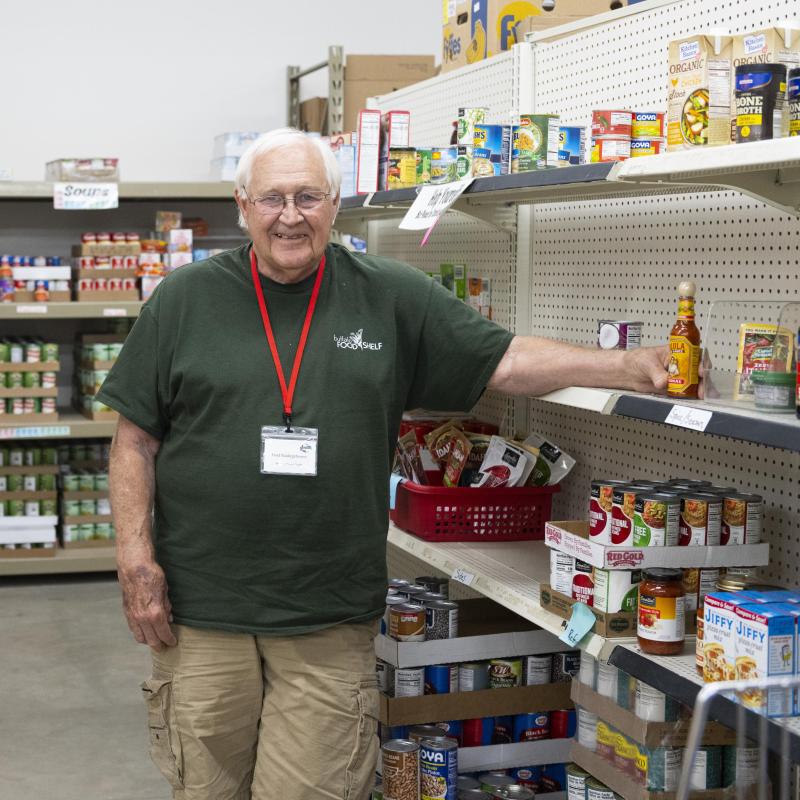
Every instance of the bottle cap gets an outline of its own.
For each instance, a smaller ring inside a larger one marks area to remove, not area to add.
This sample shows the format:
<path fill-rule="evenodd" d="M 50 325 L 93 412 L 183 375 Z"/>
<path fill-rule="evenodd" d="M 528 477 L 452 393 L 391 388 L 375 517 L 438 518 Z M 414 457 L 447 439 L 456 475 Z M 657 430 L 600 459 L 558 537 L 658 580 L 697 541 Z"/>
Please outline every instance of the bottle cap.
<path fill-rule="evenodd" d="M 694 297 L 696 293 L 696 284 L 692 281 L 684 281 L 680 283 L 678 288 L 680 297 Z"/>

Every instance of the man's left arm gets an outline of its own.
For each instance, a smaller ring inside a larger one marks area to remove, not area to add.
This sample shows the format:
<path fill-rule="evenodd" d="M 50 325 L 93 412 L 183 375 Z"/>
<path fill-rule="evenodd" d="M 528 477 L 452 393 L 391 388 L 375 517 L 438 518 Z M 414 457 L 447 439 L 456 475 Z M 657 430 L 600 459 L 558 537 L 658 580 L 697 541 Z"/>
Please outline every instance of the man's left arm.
<path fill-rule="evenodd" d="M 662 392 L 666 388 L 667 378 L 668 348 L 664 346 L 643 348 L 627 351 L 594 349 L 537 337 L 515 336 L 486 387 L 509 395 L 526 396 L 538 396 L 570 386 L 622 389 L 645 392 Z"/>

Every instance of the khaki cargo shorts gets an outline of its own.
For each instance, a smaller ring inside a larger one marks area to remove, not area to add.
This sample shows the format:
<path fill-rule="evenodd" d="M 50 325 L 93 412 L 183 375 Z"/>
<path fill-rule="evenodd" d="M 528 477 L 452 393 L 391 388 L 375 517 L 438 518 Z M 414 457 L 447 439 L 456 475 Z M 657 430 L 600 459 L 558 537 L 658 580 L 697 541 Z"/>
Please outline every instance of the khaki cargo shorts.
<path fill-rule="evenodd" d="M 340 625 L 304 636 L 265 637 L 173 625 L 177 646 L 152 654 L 154 672 L 141 686 L 147 706 L 151 757 L 169 783 L 177 800 L 334 800 L 367 800 L 373 784 L 379 746 L 377 736 L 378 697 L 373 640 L 379 623 Z"/>

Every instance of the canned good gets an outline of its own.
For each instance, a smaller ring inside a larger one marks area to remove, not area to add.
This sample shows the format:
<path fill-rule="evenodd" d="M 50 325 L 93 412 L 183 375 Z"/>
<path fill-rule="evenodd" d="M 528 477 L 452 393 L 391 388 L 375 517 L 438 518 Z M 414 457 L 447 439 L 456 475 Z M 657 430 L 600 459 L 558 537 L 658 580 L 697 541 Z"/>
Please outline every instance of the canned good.
<path fill-rule="evenodd" d="M 39 388 L 41 384 L 41 380 L 40 373 L 36 372 L 27 372 L 22 374 L 22 383 L 24 388 Z"/>
<path fill-rule="evenodd" d="M 4 517 L 8 515 L 8 510 L 7 501 L 0 501 L 0 517 Z"/>
<path fill-rule="evenodd" d="M 458 604 L 447 600 L 433 600 L 425 605 L 426 622 L 425 631 L 425 640 L 431 640 L 456 638 L 458 634 Z"/>
<path fill-rule="evenodd" d="M 14 398 L 7 401 L 7 413 L 14 415 L 20 415 L 24 413 L 24 400 L 21 398 Z"/>
<path fill-rule="evenodd" d="M 40 501 L 41 511 L 42 516 L 57 516 L 57 501 L 54 499 L 45 499 Z"/>
<path fill-rule="evenodd" d="M 577 739 L 579 744 L 583 747 L 592 752 L 597 752 L 597 737 L 598 715 L 583 708 L 577 708 Z"/>
<path fill-rule="evenodd" d="M 651 494 L 647 493 L 637 493 L 634 505 L 633 542 L 634 547 L 663 546 L 674 546 L 678 544 L 680 532 L 680 498 L 674 495 L 657 492 Z"/>
<path fill-rule="evenodd" d="M 501 800 L 534 800 L 535 796 L 535 792 L 530 788 L 518 784 L 514 784 L 503 788 L 498 791 L 495 796 Z"/>
<path fill-rule="evenodd" d="M 492 659 L 489 663 L 489 689 L 505 688 L 518 687 L 522 685 L 522 658 L 508 658 L 506 659 Z"/>
<path fill-rule="evenodd" d="M 80 490 L 80 476 L 75 473 L 68 473 L 63 476 L 63 486 L 65 491 L 73 492 Z"/>
<path fill-rule="evenodd" d="M 42 361 L 47 363 L 58 362 L 59 358 L 59 345 L 51 342 L 42 343 Z"/>
<path fill-rule="evenodd" d="M 456 800 L 457 786 L 457 756 L 458 744 L 454 739 L 447 737 L 438 737 L 430 739 L 425 739 L 420 744 L 420 800 Z"/>
<path fill-rule="evenodd" d="M 706 595 L 714 591 L 717 587 L 717 583 L 721 576 L 720 568 L 704 569 L 687 568 L 683 570 L 682 582 L 685 594 L 685 607 L 687 612 L 694 612 L 703 601 Z"/>
<path fill-rule="evenodd" d="M 456 171 L 457 147 L 445 147 L 443 148 L 433 148 L 431 155 L 431 176 L 430 183 L 435 184 L 442 184 L 456 180 Z"/>
<path fill-rule="evenodd" d="M 514 718 L 513 742 L 517 742 L 536 741 L 550 738 L 550 717 L 548 712 L 536 712 L 532 713 L 517 714 Z"/>
<path fill-rule="evenodd" d="M 18 517 L 25 516 L 25 502 L 21 500 L 9 500 L 7 503 L 7 515 L 13 517 Z"/>
<path fill-rule="evenodd" d="M 704 545 L 720 545 L 721 535 L 722 499 L 716 495 L 701 493 L 690 493 L 680 495 L 681 507 L 679 545 L 683 546 Z"/>
<path fill-rule="evenodd" d="M 629 350 L 638 349 L 641 345 L 643 323 L 630 321 L 599 320 L 598 325 L 598 348 L 606 350 Z"/>
<path fill-rule="evenodd" d="M 632 125 L 631 134 L 633 138 L 664 139 L 667 135 L 667 115 L 662 112 L 634 112 L 632 118 Z"/>
<path fill-rule="evenodd" d="M 590 530 L 590 539 L 598 544 L 607 545 L 611 544 L 611 527 L 613 504 L 613 493 L 615 488 L 625 485 L 625 481 L 613 480 L 596 480 L 591 482 L 591 492 L 589 512 Z"/>
<path fill-rule="evenodd" d="M 425 627 L 426 613 L 423 606 L 410 603 L 406 603 L 390 607 L 389 613 L 389 635 L 399 641 L 425 641 Z"/>
<path fill-rule="evenodd" d="M 595 110 L 592 115 L 592 124 L 591 131 L 592 137 L 626 137 L 630 139 L 632 135 L 633 115 L 631 111 L 617 110 Z"/>
<path fill-rule="evenodd" d="M 130 291 L 136 289 L 136 278 L 127 278 L 127 277 L 123 279 L 123 290 Z"/>
<path fill-rule="evenodd" d="M 67 517 L 76 517 L 81 515 L 81 501 L 77 500 L 64 500 L 63 503 L 64 515 Z"/>
<path fill-rule="evenodd" d="M 758 544 L 761 540 L 761 531 L 763 512 L 763 498 L 755 494 L 736 493 L 727 495 L 723 498 L 721 533 L 720 544 L 724 545 L 733 544 Z"/>
<path fill-rule="evenodd" d="M 108 290 L 113 291 L 120 291 L 123 287 L 123 278 L 109 278 L 107 285 Z"/>
<path fill-rule="evenodd" d="M 485 662 L 481 663 L 463 663 L 459 665 L 459 691 L 463 692 L 483 690 L 489 688 L 489 665 Z"/>
<path fill-rule="evenodd" d="M 636 680 L 634 712 L 638 718 L 651 722 L 677 722 L 679 714 L 679 704 L 672 698 L 641 681 Z"/>
<path fill-rule="evenodd" d="M 9 361 L 12 363 L 23 363 L 25 352 L 23 344 L 19 342 L 11 342 L 9 346 Z"/>
<path fill-rule="evenodd" d="M 590 774 L 576 764 L 573 763 L 568 765 L 566 769 L 567 783 L 567 800 L 585 800 L 586 790 L 586 781 L 590 778 Z"/>
<path fill-rule="evenodd" d="M 57 373 L 53 372 L 42 372 L 41 375 L 41 384 L 42 388 L 55 388 L 57 384 Z"/>
<path fill-rule="evenodd" d="M 10 346 L 8 342 L 4 340 L 0 342 L 0 362 L 5 363 L 10 362 Z"/>
<path fill-rule="evenodd" d="M 524 673 L 525 679 L 524 686 L 548 684 L 551 679 L 553 663 L 553 658 L 551 653 L 544 655 L 538 655 L 526 656 L 524 659 Z"/>
<path fill-rule="evenodd" d="M 592 138 L 591 159 L 592 163 L 606 163 L 627 160 L 631 155 L 631 143 L 630 139 L 620 138 Z"/>
<path fill-rule="evenodd" d="M 444 577 L 434 576 L 422 576 L 414 579 L 414 584 L 423 586 L 428 592 L 440 594 L 446 599 L 449 597 L 449 579 Z"/>
<path fill-rule="evenodd" d="M 93 279 L 85 278 L 80 278 L 77 283 L 77 287 L 79 292 L 87 292 L 95 290 L 95 282 Z"/>
<path fill-rule="evenodd" d="M 662 139 L 636 138 L 631 140 L 630 147 L 630 158 L 642 157 L 661 154 L 662 152 L 666 152 L 666 142 Z"/>
<path fill-rule="evenodd" d="M 97 291 L 107 291 L 108 287 L 108 279 L 104 277 L 97 277 L 93 282 L 93 289 Z"/>
<path fill-rule="evenodd" d="M 514 784 L 514 779 L 507 775 L 494 773 L 489 772 L 478 776 L 481 790 L 488 792 L 493 795 L 498 791 Z"/>
<path fill-rule="evenodd" d="M 476 125 L 484 123 L 488 114 L 488 108 L 482 107 L 477 107 L 473 108 L 458 108 L 457 136 L 457 144 L 472 146 L 474 142 Z"/>
<path fill-rule="evenodd" d="M 381 748 L 382 755 L 383 783 L 385 797 L 394 800 L 419 800 L 420 788 L 420 744 L 409 740 L 395 740 L 387 741 Z"/>
<path fill-rule="evenodd" d="M 42 447 L 26 447 L 24 453 L 24 460 L 25 466 L 39 466 L 42 462 Z"/>
<path fill-rule="evenodd" d="M 425 667 L 425 680 L 424 694 L 442 694 L 455 693 L 459 691 L 459 670 L 458 665 L 431 665 Z"/>
<path fill-rule="evenodd" d="M 95 539 L 108 540 L 112 538 L 112 527 L 110 523 L 94 523 L 94 535 Z"/>
<path fill-rule="evenodd" d="M 122 256 L 110 256 L 110 265 L 111 269 L 123 269 L 125 265 L 125 258 Z"/>
<path fill-rule="evenodd" d="M 40 344 L 36 342 L 32 342 L 25 345 L 25 363 L 40 363 L 42 360 L 42 348 Z"/>
<path fill-rule="evenodd" d="M 458 145 L 456 148 L 455 173 L 455 180 L 460 180 L 465 177 L 473 174 L 476 153 L 477 149 L 470 145 Z M 484 154 L 489 151 L 480 151 Z"/>
<path fill-rule="evenodd" d="M 408 734 L 406 738 L 412 741 L 421 742 L 426 739 L 434 739 L 446 736 L 446 731 L 444 727 L 433 725 L 418 725 L 408 729 Z"/>
<path fill-rule="evenodd" d="M 493 743 L 494 723 L 494 719 L 490 717 L 488 718 L 475 718 L 464 720 L 462 724 L 462 730 L 461 743 L 463 747 L 469 747 L 488 746 Z"/>
<path fill-rule="evenodd" d="M 378 689 L 380 693 L 390 696 L 393 694 L 394 686 L 394 669 L 392 665 L 377 658 L 376 663 L 376 674 L 378 685 Z"/>
<path fill-rule="evenodd" d="M 95 269 L 95 261 L 94 257 L 90 256 L 81 256 L 78 260 L 78 265 L 80 269 Z"/>
<path fill-rule="evenodd" d="M 80 491 L 95 491 L 95 477 L 93 473 L 89 472 L 83 472 L 78 474 L 78 485 Z"/>
<path fill-rule="evenodd" d="M 421 667 L 419 668 L 395 668 L 394 673 L 394 695 L 396 698 L 403 697 L 411 697 L 422 696 L 425 692 L 425 669 Z"/>
<path fill-rule="evenodd" d="M 463 144 L 469 146 L 473 146 L 472 175 L 476 177 L 483 177 L 510 174 L 510 168 L 512 127 L 508 125 L 495 125 L 482 123 L 474 125 L 474 135 L 473 142 Z M 554 147 L 557 147 L 557 127 Z M 459 158 L 462 152 L 459 148 Z"/>
<path fill-rule="evenodd" d="M 560 119 L 558 115 L 540 115 L 522 114 L 518 125 L 512 127 L 512 155 L 511 172 L 517 173 L 558 166 L 560 143 Z"/>
<path fill-rule="evenodd" d="M 95 537 L 95 525 L 92 523 L 81 523 L 79 526 L 79 540 L 84 541 L 92 541 Z"/>
<path fill-rule="evenodd" d="M 137 256 L 133 255 L 123 256 L 123 265 L 124 269 L 136 269 L 138 266 L 138 260 Z"/>
<path fill-rule="evenodd" d="M 109 516 L 111 513 L 110 501 L 109 498 L 99 498 L 96 502 L 96 513 L 101 516 Z"/>
<path fill-rule="evenodd" d="M 567 651 L 553 654 L 553 667 L 552 682 L 570 682 L 578 673 L 580 669 L 581 655 L 581 651 Z"/>
<path fill-rule="evenodd" d="M 29 492 L 33 492 L 37 491 L 38 485 L 38 476 L 34 474 L 34 475 L 23 475 L 23 491 Z"/>
<path fill-rule="evenodd" d="M 40 501 L 36 500 L 29 500 L 24 502 L 24 516 L 29 517 L 37 517 L 41 515 L 41 508 Z"/>
<path fill-rule="evenodd" d="M 23 388 L 24 380 L 24 374 L 21 372 L 10 372 L 6 374 L 6 388 Z"/>
<path fill-rule="evenodd" d="M 23 491 L 24 483 L 23 475 L 16 475 L 12 474 L 7 476 L 6 482 L 7 486 L 7 491 L 14 492 Z"/>
<path fill-rule="evenodd" d="M 593 605 L 598 610 L 606 613 L 635 612 L 638 604 L 638 585 L 641 580 L 641 570 L 609 570 L 593 568 Z"/>
<path fill-rule="evenodd" d="M 573 710 L 562 709 L 549 712 L 550 720 L 550 732 L 551 738 L 570 738 L 574 737 L 576 725 L 576 712 Z"/>
<path fill-rule="evenodd" d="M 587 653 L 584 652 L 581 657 L 578 677 L 578 681 L 596 691 L 597 681 L 597 659 Z"/>

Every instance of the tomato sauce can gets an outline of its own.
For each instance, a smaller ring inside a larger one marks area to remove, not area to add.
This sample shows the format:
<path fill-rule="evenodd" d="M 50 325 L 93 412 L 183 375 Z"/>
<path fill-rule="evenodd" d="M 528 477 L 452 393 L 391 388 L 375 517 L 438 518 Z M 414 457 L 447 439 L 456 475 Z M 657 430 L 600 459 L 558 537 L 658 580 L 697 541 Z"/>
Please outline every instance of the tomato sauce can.
<path fill-rule="evenodd" d="M 632 137 L 633 113 L 629 111 L 619 110 L 597 110 L 592 112 L 592 137 L 627 137 Z"/>

